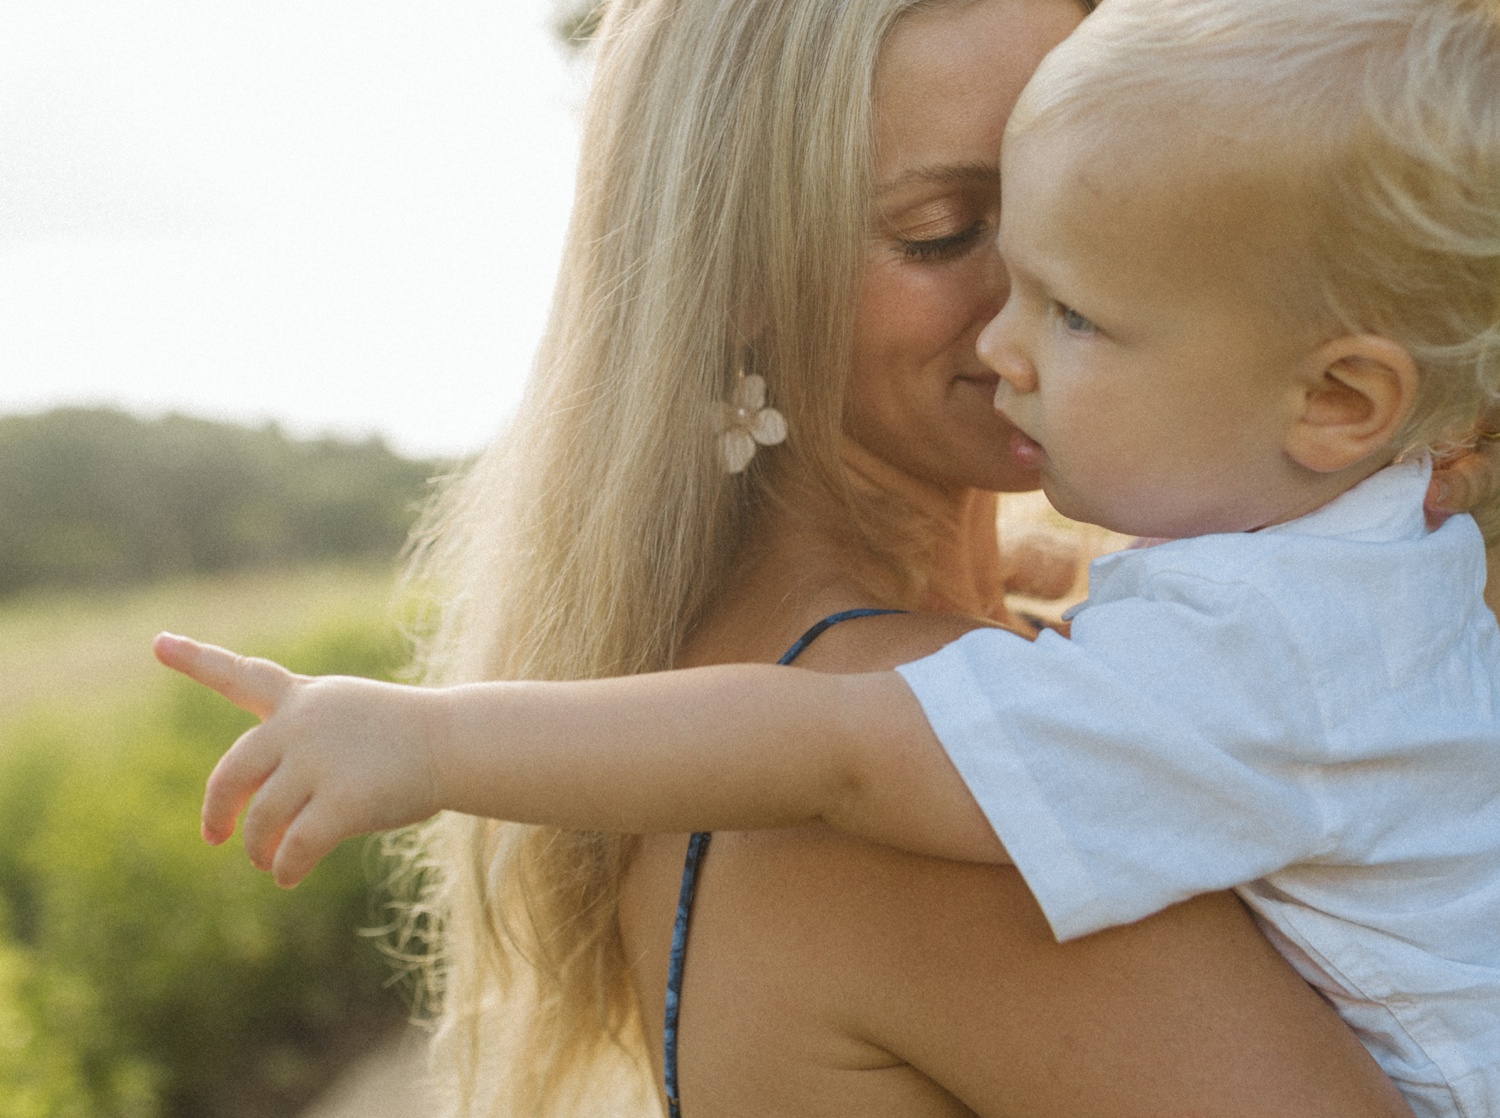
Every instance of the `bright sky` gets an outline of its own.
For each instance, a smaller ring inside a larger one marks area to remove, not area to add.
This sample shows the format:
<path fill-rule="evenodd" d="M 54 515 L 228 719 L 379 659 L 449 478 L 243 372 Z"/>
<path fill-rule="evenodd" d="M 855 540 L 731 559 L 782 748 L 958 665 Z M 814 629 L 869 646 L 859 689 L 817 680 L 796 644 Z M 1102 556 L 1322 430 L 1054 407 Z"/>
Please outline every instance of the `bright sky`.
<path fill-rule="evenodd" d="M 459 453 L 482 445 L 514 405 L 544 318 L 568 211 L 584 73 L 550 36 L 551 0 L 5 0 L 0 5 L 0 412 L 35 411 L 66 402 L 113 403 L 147 415 L 170 409 L 249 422 L 275 418 L 297 433 L 385 434 L 401 451 Z"/>

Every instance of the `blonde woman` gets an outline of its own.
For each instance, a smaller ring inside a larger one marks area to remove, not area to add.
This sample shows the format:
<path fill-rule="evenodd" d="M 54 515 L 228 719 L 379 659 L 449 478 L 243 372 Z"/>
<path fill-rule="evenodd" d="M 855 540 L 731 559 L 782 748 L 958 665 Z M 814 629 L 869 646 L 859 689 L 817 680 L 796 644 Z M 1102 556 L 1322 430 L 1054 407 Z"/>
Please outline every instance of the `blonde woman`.
<path fill-rule="evenodd" d="M 776 660 L 819 619 L 864 606 L 913 611 L 852 619 L 821 634 L 797 662 L 840 672 L 888 667 L 931 651 L 978 623 L 1024 626 L 1004 609 L 1006 574 L 994 531 L 997 492 L 1036 486 L 1007 453 L 1009 430 L 991 407 L 995 379 L 976 359 L 973 342 L 1004 296 L 994 244 L 999 140 L 1008 109 L 1038 60 L 1085 15 L 1077 0 L 619 0 L 602 26 L 572 229 L 547 336 L 522 411 L 504 438 L 447 494 L 426 535 L 418 571 L 447 597 L 425 657 L 429 681 L 600 677 L 721 661 Z M 1406 1112 L 1358 1044 L 1265 943 L 1232 897 L 1205 897 L 1135 926 L 1059 947 L 1013 871 L 925 860 L 816 831 L 720 836 L 702 867 L 680 1010 L 673 1109 L 694 1118 L 730 1115 L 1368 1115 Z M 660 1085 L 669 949 L 687 838 L 565 833 L 454 816 L 431 825 L 423 855 L 439 874 L 430 906 L 442 1005 L 437 1064 L 466 1114 L 567 1114 L 593 1100 L 600 1113 L 624 1113 L 620 1068 L 649 1066 Z"/>
<path fill-rule="evenodd" d="M 569 253 L 532 391 L 508 437 L 451 491 L 430 525 L 419 569 L 448 596 L 427 655 L 431 681 L 590 678 L 725 661 L 778 661 L 840 672 L 885 669 L 926 654 L 979 624 L 1021 627 L 1002 602 L 1007 579 L 995 534 L 996 493 L 1037 483 L 1008 451 L 1012 431 L 992 408 L 996 379 L 976 358 L 975 339 L 1004 297 L 993 237 L 999 205 L 998 148 L 1006 115 L 1034 66 L 1084 15 L 1075 0 L 623 0 L 604 24 Z M 1014 870 L 923 859 L 816 830 L 716 837 L 710 857 L 699 839 L 564 833 L 454 816 L 430 826 L 418 855 L 437 875 L 419 930 L 440 936 L 431 960 L 442 1005 L 439 1062 L 464 1114 L 626 1113 L 632 1075 L 648 1067 L 672 1118 L 736 1115 L 1408 1115 L 1360 1044 L 1265 942 L 1233 897 L 1203 896 L 1136 924 L 1060 946 Z M 1471 462 L 1447 481 L 1475 496 L 1494 473 Z M 261 811 L 246 816 L 247 848 L 275 847 Z"/>

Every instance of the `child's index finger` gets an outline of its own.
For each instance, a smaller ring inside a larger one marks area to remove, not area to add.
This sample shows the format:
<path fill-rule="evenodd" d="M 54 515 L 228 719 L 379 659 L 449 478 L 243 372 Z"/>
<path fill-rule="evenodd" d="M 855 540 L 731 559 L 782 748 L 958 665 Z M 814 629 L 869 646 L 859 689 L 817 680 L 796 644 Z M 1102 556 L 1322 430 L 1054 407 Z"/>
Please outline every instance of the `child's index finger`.
<path fill-rule="evenodd" d="M 217 692 L 237 706 L 264 719 L 272 713 L 294 678 L 290 672 L 269 660 L 240 656 L 228 650 L 174 634 L 162 632 L 153 640 L 153 653 L 162 664 Z"/>

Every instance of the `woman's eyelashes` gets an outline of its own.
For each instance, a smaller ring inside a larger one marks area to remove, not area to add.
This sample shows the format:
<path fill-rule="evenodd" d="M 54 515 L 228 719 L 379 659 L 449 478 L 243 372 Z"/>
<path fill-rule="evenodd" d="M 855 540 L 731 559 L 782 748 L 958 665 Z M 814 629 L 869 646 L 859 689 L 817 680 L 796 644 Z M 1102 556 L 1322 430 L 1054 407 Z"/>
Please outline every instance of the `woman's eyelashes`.
<path fill-rule="evenodd" d="M 988 232 L 990 224 L 981 220 L 958 232 L 944 236 L 922 239 L 898 238 L 897 245 L 905 259 L 921 262 L 946 260 L 958 257 L 971 250 Z"/>

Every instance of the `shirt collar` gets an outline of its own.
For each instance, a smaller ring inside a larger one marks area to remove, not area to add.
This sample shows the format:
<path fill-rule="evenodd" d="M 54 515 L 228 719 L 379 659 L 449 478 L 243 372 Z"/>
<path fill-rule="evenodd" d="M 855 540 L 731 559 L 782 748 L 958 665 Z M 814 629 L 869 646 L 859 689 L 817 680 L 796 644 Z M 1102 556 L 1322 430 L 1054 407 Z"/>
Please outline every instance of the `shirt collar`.
<path fill-rule="evenodd" d="M 1336 536 L 1359 542 L 1383 542 L 1420 538 L 1428 532 L 1423 505 L 1432 471 L 1430 456 L 1423 455 L 1416 459 L 1396 463 L 1377 472 L 1325 505 L 1298 519 L 1261 529 L 1261 534 L 1276 533 L 1324 537 Z"/>

